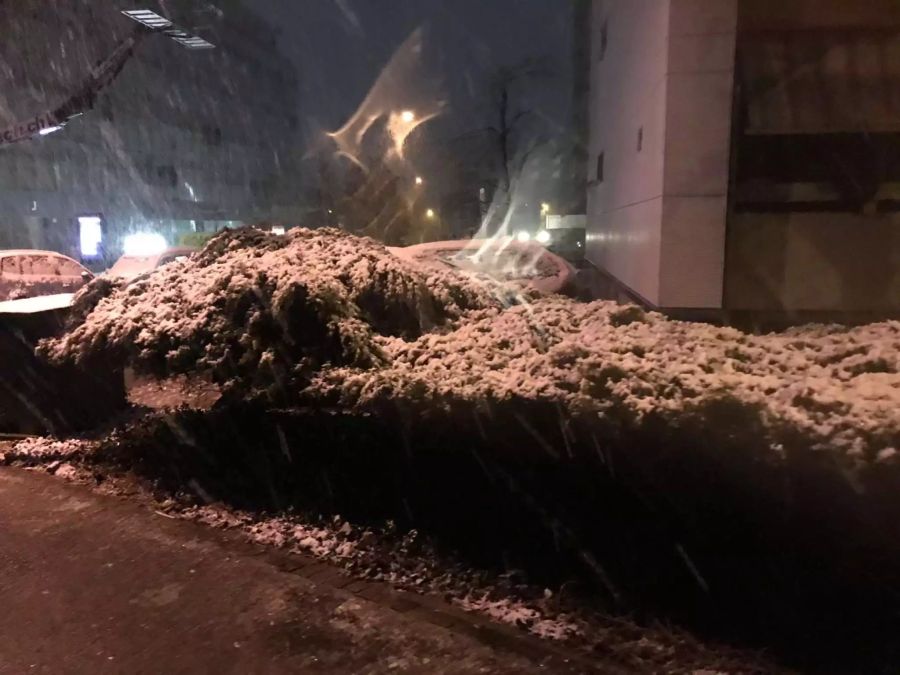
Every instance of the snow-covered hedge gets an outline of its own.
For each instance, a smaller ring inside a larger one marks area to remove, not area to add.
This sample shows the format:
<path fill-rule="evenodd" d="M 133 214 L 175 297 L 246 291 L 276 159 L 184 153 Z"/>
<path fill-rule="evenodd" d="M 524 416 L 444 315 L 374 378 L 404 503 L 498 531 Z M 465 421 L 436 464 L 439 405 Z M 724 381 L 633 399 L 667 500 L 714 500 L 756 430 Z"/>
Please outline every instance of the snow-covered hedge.
<path fill-rule="evenodd" d="M 413 338 L 449 323 L 471 309 L 498 306 L 494 294 L 484 286 L 472 284 L 457 276 L 399 260 L 376 242 L 334 230 L 294 230 L 284 237 L 249 229 L 221 233 L 193 258 L 168 265 L 124 288 L 101 280 L 85 289 L 75 302 L 74 324 L 66 335 L 43 344 L 40 351 L 53 362 L 97 362 L 161 374 L 207 371 L 222 379 L 263 386 L 293 381 L 325 363 L 372 367 L 384 361 L 376 336 L 380 334 Z"/>
<path fill-rule="evenodd" d="M 833 451 L 851 464 L 896 461 L 900 441 L 900 321 L 853 328 L 813 326 L 757 337 L 731 329 L 668 320 L 657 314 L 605 302 L 582 304 L 563 298 L 503 297 L 504 286 L 397 258 L 376 242 L 337 231 L 300 229 L 281 237 L 251 230 L 223 233 L 191 259 L 165 267 L 127 287 L 86 288 L 76 302 L 76 325 L 66 335 L 43 346 L 44 354 L 57 361 L 89 362 L 96 359 L 159 373 L 206 371 L 250 389 L 278 384 L 309 400 L 369 411 L 399 403 L 427 410 L 485 403 L 544 402 L 570 416 L 634 428 L 651 419 L 671 425 L 693 424 L 719 434 L 734 434 L 775 460 L 783 455 L 786 443 Z M 727 420 L 716 417 L 724 402 L 754 421 L 753 428 L 731 429 Z"/>
<path fill-rule="evenodd" d="M 487 310 L 450 332 L 426 334 L 415 340 L 385 339 L 381 344 L 389 365 L 375 370 L 341 369 L 324 371 L 312 387 L 320 395 L 366 411 L 398 403 L 429 408 L 450 408 L 458 401 L 492 402 L 541 401 L 583 418 L 593 417 L 634 428 L 650 417 L 678 425 L 689 423 L 709 426 L 709 431 L 741 437 L 778 459 L 789 439 L 799 440 L 813 449 L 835 450 L 852 463 L 900 460 L 900 321 L 850 328 L 811 326 L 777 334 L 753 336 L 728 328 L 668 320 L 659 314 L 605 302 L 582 304 L 559 297 L 501 310 Z M 760 424 L 755 428 L 727 428 L 727 421 L 714 417 L 722 402 L 739 407 Z"/>

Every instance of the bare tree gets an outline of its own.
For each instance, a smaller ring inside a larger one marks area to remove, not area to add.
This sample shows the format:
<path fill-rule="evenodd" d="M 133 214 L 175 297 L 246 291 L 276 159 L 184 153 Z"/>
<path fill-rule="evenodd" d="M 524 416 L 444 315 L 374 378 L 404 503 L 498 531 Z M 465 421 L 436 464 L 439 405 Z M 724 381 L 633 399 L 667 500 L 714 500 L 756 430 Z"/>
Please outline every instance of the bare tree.
<path fill-rule="evenodd" d="M 548 77 L 552 74 L 543 59 L 529 58 L 514 65 L 498 68 L 490 78 L 488 87 L 487 126 L 465 134 L 456 139 L 461 148 L 474 141 L 481 146 L 481 152 L 471 152 L 471 145 L 465 153 L 469 161 L 484 165 L 489 175 L 482 178 L 480 183 L 492 191 L 493 213 L 487 226 L 489 230 L 496 229 L 506 216 L 511 204 L 511 197 L 515 184 L 527 161 L 534 151 L 547 141 L 547 126 L 544 120 L 528 103 L 528 91 L 539 81 Z"/>

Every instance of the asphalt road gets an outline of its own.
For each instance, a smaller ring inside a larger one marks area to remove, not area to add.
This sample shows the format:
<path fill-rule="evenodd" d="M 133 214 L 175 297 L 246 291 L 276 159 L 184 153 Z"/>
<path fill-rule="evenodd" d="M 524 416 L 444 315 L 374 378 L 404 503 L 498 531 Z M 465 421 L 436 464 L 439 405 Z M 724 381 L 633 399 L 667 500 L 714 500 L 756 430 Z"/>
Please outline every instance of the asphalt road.
<path fill-rule="evenodd" d="M 517 673 L 552 672 L 531 658 L 487 645 L 481 640 L 415 618 L 337 588 L 282 570 L 267 556 L 200 526 L 161 517 L 135 503 L 100 495 L 42 474 L 0 467 L 0 673 L 419 673 Z"/>

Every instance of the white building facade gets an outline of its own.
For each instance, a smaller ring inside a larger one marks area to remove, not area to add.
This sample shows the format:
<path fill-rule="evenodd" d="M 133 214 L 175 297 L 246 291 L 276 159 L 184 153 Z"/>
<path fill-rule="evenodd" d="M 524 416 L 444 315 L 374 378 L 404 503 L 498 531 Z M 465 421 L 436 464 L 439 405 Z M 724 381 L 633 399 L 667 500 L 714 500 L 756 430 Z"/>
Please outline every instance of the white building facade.
<path fill-rule="evenodd" d="M 594 0 L 592 10 L 587 257 L 613 280 L 623 296 L 676 315 L 712 317 L 737 313 L 782 316 L 797 320 L 829 316 L 862 318 L 900 313 L 900 195 L 900 98 L 894 93 L 900 85 L 900 4 L 886 0 L 816 0 Z"/>

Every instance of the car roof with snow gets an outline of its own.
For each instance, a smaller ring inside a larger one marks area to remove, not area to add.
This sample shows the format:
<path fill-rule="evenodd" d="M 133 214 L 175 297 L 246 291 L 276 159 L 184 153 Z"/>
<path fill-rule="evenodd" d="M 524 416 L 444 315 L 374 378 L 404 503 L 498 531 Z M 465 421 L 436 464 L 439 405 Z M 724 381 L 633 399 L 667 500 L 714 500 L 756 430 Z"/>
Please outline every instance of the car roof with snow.
<path fill-rule="evenodd" d="M 12 257 L 24 255 L 43 255 L 68 259 L 73 260 L 69 256 L 53 251 L 30 249 L 11 249 L 7 250 L 0 250 L 0 258 L 7 257 Z"/>

